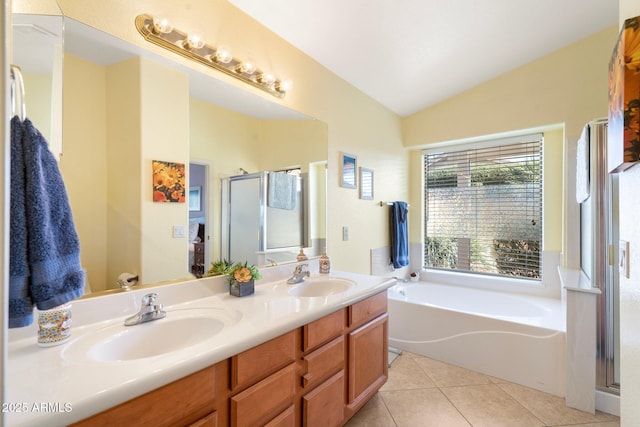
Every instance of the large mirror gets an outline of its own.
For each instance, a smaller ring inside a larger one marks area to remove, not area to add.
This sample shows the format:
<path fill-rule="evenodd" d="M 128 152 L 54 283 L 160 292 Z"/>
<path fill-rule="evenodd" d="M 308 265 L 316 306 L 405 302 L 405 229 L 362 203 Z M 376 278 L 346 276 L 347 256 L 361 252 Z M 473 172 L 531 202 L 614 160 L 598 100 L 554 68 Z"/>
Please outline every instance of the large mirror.
<path fill-rule="evenodd" d="M 215 72 L 173 62 L 172 53 L 157 55 L 68 18 L 64 18 L 64 47 L 61 170 L 65 180 L 81 245 L 81 255 L 91 292 L 95 294 L 118 287 L 118 277 L 125 273 L 137 276 L 139 284 L 164 283 L 206 272 L 211 262 L 223 257 L 228 241 L 223 241 L 229 226 L 222 202 L 227 195 L 223 182 L 238 175 L 286 171 L 305 177 L 305 254 L 316 257 L 325 245 L 327 133 L 326 124 L 286 108 L 261 96 L 217 80 Z M 162 163 L 171 179 L 184 175 L 185 198 L 176 203 L 154 202 L 154 160 Z M 289 247 L 260 254 L 256 261 L 260 266 L 295 261 L 299 249 Z M 21 15 L 21 21 L 42 16 Z"/>

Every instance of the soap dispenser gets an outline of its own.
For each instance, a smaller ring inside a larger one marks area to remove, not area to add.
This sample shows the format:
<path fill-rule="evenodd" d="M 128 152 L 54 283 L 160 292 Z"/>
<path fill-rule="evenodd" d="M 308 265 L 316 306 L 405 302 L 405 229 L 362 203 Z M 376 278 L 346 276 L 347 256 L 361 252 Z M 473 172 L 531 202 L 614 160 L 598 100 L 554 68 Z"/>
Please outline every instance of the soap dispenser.
<path fill-rule="evenodd" d="M 297 256 L 297 261 L 304 261 L 308 260 L 308 258 L 304 252 L 303 248 L 301 246 L 299 254 Z"/>
<path fill-rule="evenodd" d="M 330 258 L 327 256 L 326 251 L 326 247 L 319 260 L 319 273 L 322 274 L 329 274 L 330 272 Z"/>

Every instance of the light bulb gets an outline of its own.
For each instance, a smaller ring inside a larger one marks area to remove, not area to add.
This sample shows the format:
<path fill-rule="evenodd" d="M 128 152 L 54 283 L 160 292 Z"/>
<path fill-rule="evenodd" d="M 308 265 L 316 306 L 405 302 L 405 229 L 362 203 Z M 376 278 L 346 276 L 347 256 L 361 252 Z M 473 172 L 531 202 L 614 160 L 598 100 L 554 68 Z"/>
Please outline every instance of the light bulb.
<path fill-rule="evenodd" d="M 258 82 L 266 85 L 270 85 L 274 84 L 275 80 L 276 80 L 274 76 L 268 72 L 264 72 L 258 76 L 257 79 Z"/>
<path fill-rule="evenodd" d="M 183 41 L 183 46 L 184 48 L 189 50 L 202 48 L 205 44 L 204 40 L 199 35 L 195 33 L 192 33 L 187 36 L 187 39 Z"/>
<path fill-rule="evenodd" d="M 286 92 L 290 90 L 292 86 L 292 82 L 289 80 L 284 80 L 280 81 L 277 81 L 275 85 L 275 89 L 280 92 Z"/>
<path fill-rule="evenodd" d="M 152 32 L 156 34 L 161 33 L 169 33 L 174 29 L 168 20 L 168 19 L 164 18 L 153 18 Z"/>
<path fill-rule="evenodd" d="M 254 73 L 256 69 L 256 67 L 252 60 L 249 59 L 244 61 L 235 68 L 236 72 L 240 73 L 244 73 L 250 75 Z"/>
<path fill-rule="evenodd" d="M 223 47 L 218 47 L 214 55 L 211 55 L 211 59 L 212 61 L 225 64 L 230 62 L 234 58 L 233 57 L 229 50 Z"/>

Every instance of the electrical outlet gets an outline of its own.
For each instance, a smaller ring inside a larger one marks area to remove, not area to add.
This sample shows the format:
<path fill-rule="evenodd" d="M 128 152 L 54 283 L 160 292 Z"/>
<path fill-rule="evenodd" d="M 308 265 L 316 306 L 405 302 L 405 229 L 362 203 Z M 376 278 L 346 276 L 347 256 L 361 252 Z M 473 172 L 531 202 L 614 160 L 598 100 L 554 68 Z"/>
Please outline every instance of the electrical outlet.
<path fill-rule="evenodd" d="M 619 260 L 618 265 L 620 274 L 627 278 L 630 278 L 630 272 L 629 259 L 630 261 L 629 252 L 629 242 L 621 240 L 619 242 Z"/>
<path fill-rule="evenodd" d="M 173 226 L 173 238 L 185 238 L 185 226 L 180 225 L 177 225 Z"/>
<path fill-rule="evenodd" d="M 342 231 L 342 236 L 343 234 L 342 240 L 344 241 L 348 241 L 349 239 L 349 231 L 348 226 L 343 226 Z"/>

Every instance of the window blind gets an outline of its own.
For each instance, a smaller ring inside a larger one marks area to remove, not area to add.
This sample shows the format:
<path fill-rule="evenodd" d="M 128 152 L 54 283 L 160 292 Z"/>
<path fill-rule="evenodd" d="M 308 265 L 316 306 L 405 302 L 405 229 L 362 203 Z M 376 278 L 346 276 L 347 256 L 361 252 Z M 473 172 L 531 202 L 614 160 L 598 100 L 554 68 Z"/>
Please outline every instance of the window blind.
<path fill-rule="evenodd" d="M 484 142 L 475 146 L 451 147 L 444 150 L 429 150 L 424 152 L 425 238 L 425 267 L 541 280 L 542 224 L 542 158 L 543 136 L 538 134 L 501 141 Z"/>

